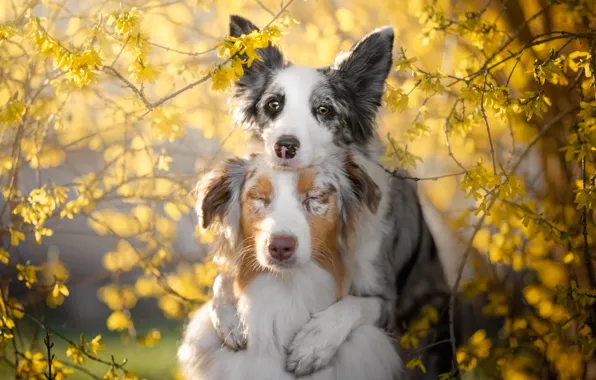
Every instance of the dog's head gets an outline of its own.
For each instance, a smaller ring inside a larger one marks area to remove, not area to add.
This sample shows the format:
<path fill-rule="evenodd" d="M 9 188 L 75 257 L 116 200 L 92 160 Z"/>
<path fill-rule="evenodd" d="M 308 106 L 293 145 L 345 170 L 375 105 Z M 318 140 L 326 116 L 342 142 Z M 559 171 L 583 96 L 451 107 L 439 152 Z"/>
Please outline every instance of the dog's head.
<path fill-rule="evenodd" d="M 220 226 L 216 232 L 223 233 L 221 238 L 225 241 L 215 249 L 227 248 L 226 258 L 245 274 L 269 271 L 283 271 L 302 266 L 313 260 L 336 276 L 342 277 L 341 257 L 346 246 L 345 241 L 363 203 L 373 212 L 377 209 L 381 195 L 377 186 L 369 176 L 348 157 L 332 157 L 330 161 L 339 160 L 337 165 L 333 164 L 296 170 L 276 170 L 265 164 L 263 155 L 247 160 L 231 159 L 217 167 L 202 180 L 199 186 L 197 210 L 201 227 Z"/>
<path fill-rule="evenodd" d="M 250 67 L 245 67 L 243 77 L 236 83 L 234 97 L 236 101 L 234 114 L 237 121 L 261 137 L 265 144 L 265 154 L 274 165 L 297 167 L 304 167 L 322 162 L 329 154 L 329 150 L 334 146 L 344 146 L 354 143 L 364 146 L 375 137 L 375 119 L 382 102 L 384 83 L 391 68 L 394 32 L 392 27 L 384 27 L 371 32 L 352 47 L 349 52 L 340 54 L 333 65 L 322 68 L 300 67 L 287 62 L 278 48 L 273 46 L 257 50 L 263 61 L 255 60 Z M 232 16 L 230 22 L 230 36 L 238 37 L 258 29 L 253 23 L 239 16 Z"/>

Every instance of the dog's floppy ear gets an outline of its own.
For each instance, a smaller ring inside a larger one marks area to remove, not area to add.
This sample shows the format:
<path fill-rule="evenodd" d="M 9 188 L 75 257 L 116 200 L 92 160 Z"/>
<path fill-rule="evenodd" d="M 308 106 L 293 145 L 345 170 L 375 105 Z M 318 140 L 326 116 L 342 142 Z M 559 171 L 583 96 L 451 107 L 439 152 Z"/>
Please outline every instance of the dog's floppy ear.
<path fill-rule="evenodd" d="M 224 231 L 229 239 L 234 239 L 239 230 L 241 206 L 240 197 L 245 176 L 247 161 L 237 158 L 233 158 L 227 160 L 213 169 L 201 179 L 194 192 L 197 200 L 196 209 L 199 219 L 199 225 L 201 229 L 206 230 L 216 226 L 223 227 Z"/>
<path fill-rule="evenodd" d="M 376 213 L 378 209 L 382 196 L 381 190 L 375 182 L 359 165 L 355 163 L 351 155 L 348 155 L 345 162 L 345 170 L 347 174 L 354 194 L 358 200 L 366 205 L 372 213 Z"/>
<path fill-rule="evenodd" d="M 234 116 L 237 122 L 250 129 L 256 125 L 256 106 L 259 98 L 267 86 L 275 71 L 281 69 L 287 64 L 281 50 L 270 44 L 265 48 L 255 50 L 262 60 L 254 60 L 250 67 L 244 64 L 244 74 L 235 84 L 235 89 L 234 96 L 237 102 Z M 255 30 L 260 29 L 250 21 L 240 16 L 232 15 L 230 18 L 230 36 L 235 37 L 239 37 L 244 34 L 249 34 Z"/>

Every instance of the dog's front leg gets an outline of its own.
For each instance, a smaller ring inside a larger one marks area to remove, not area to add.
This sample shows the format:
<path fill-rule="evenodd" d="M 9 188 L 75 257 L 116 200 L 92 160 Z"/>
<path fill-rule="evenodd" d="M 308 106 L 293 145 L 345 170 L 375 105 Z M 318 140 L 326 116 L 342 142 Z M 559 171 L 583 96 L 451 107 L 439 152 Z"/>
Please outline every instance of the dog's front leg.
<path fill-rule="evenodd" d="M 377 323 L 381 314 L 382 300 L 376 297 L 359 297 L 348 295 L 326 309 L 313 315 L 310 321 L 306 323 L 294 338 L 290 346 L 287 350 L 288 355 L 285 368 L 299 377 L 312 373 L 326 366 L 332 359 L 353 330 L 360 325 L 373 325 Z"/>
<path fill-rule="evenodd" d="M 245 329 L 239 318 L 237 310 L 237 301 L 234 296 L 233 285 L 234 278 L 232 274 L 228 273 L 221 273 L 216 278 L 213 285 L 213 295 L 212 302 L 210 306 L 209 315 L 217 333 L 224 345 L 235 351 L 246 348 L 247 341 Z"/>

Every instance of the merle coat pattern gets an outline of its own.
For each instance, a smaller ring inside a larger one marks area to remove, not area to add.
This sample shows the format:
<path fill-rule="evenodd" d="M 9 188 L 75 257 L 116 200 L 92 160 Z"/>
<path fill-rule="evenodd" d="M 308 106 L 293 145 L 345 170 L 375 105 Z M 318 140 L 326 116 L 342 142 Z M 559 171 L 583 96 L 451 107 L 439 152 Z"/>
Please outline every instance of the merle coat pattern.
<path fill-rule="evenodd" d="M 312 166 L 323 162 L 331 150 L 340 149 L 351 151 L 359 165 L 365 168 L 381 189 L 383 196 L 377 215 L 364 213 L 361 218 L 353 261 L 346 264 L 351 268 L 351 285 L 348 297 L 329 308 L 335 313 L 317 313 L 297 336 L 288 350 L 287 369 L 299 376 L 319 370 L 332 360 L 337 349 L 348 338 L 352 327 L 366 320 L 364 308 L 377 310 L 373 321 L 391 335 L 398 336 L 411 319 L 418 317 L 422 307 L 430 303 L 440 311 L 440 320 L 427 337 L 420 342 L 420 347 L 449 338 L 446 308 L 448 288 L 435 242 L 422 213 L 415 183 L 387 174 L 378 164 L 381 148 L 375 120 L 382 102 L 384 83 L 392 64 L 393 28 L 385 27 L 374 31 L 355 44 L 350 51 L 339 55 L 332 66 L 320 68 L 303 68 L 292 65 L 274 45 L 258 51 L 263 60 L 245 68 L 245 75 L 237 82 L 234 94 L 234 117 L 263 142 L 265 154 L 269 156 L 273 165 L 292 167 Z M 230 289 L 224 285 L 220 294 L 215 294 L 211 317 L 225 344 L 240 350 L 246 341 L 235 317 Z M 426 375 L 412 373 L 412 378 L 436 379 L 438 374 L 450 371 L 453 354 L 449 344 L 440 344 L 423 351 L 423 362 L 427 369 Z M 300 141 L 300 148 L 294 158 L 277 157 L 272 147 L 277 139 L 288 134 L 295 135 Z M 230 34 L 237 37 L 257 29 L 250 21 L 238 16 L 231 16 Z M 301 99 L 303 110 L 297 110 L 297 99 Z"/>

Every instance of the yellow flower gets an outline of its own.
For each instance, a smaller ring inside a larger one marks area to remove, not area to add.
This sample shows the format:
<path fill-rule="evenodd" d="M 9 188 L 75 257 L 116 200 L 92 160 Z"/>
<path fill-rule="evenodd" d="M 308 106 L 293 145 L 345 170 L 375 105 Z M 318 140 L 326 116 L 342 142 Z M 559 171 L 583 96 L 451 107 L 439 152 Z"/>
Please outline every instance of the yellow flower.
<path fill-rule="evenodd" d="M 124 371 L 124 373 L 122 379 L 123 380 L 136 380 L 138 379 L 134 371 Z"/>
<path fill-rule="evenodd" d="M 132 322 L 128 316 L 124 312 L 120 311 L 114 311 L 108 318 L 106 323 L 108 328 L 113 331 L 122 331 L 127 329 L 132 326 Z"/>
<path fill-rule="evenodd" d="M 97 355 L 97 351 L 100 350 L 104 349 L 105 347 L 104 345 L 100 343 L 100 341 L 102 337 L 101 335 L 97 335 L 89 344 L 89 347 L 92 352 L 96 355 Z"/>
<path fill-rule="evenodd" d="M 51 375 L 53 380 L 63 380 L 69 375 L 73 374 L 74 370 L 67 368 L 64 367 L 63 363 L 53 358 L 52 363 L 52 370 Z"/>
<path fill-rule="evenodd" d="M 158 343 L 161 339 L 161 334 L 158 329 L 153 329 L 147 334 L 139 338 L 139 343 L 144 346 L 147 347 L 153 347 L 158 344 Z"/>
<path fill-rule="evenodd" d="M 166 138 L 171 142 L 178 138 L 184 136 L 184 118 L 182 114 L 169 107 L 161 107 L 152 111 L 152 128 L 160 138 Z"/>
<path fill-rule="evenodd" d="M 0 109 L 0 125 L 8 125 L 20 123 L 26 111 L 25 105 L 22 101 L 18 100 L 11 100 L 5 105 Z"/>
<path fill-rule="evenodd" d="M 215 70 L 212 74 L 212 89 L 218 91 L 222 91 L 228 89 L 232 82 L 238 80 L 237 72 L 231 67 L 222 67 Z"/>
<path fill-rule="evenodd" d="M 159 75 L 160 71 L 157 67 L 149 64 L 145 62 L 139 57 L 128 69 L 129 73 L 129 77 L 131 81 L 135 82 L 140 84 L 145 82 L 154 83 Z"/>
<path fill-rule="evenodd" d="M 392 111 L 400 113 L 407 109 L 409 100 L 409 97 L 400 89 L 388 88 L 385 94 L 384 99 L 387 106 Z"/>
<path fill-rule="evenodd" d="M 164 171 L 169 171 L 170 169 L 169 165 L 174 161 L 172 157 L 166 155 L 162 152 L 160 155 L 158 159 L 157 168 Z"/>
<path fill-rule="evenodd" d="M 111 379 L 118 380 L 118 376 L 114 368 L 112 368 L 114 367 L 110 368 L 108 372 L 104 375 L 104 379 Z"/>
<path fill-rule="evenodd" d="M 0 41 L 8 39 L 12 37 L 16 34 L 17 30 L 13 26 L 9 25 L 0 25 Z"/>
<path fill-rule="evenodd" d="M 81 364 L 85 362 L 85 358 L 82 351 L 80 347 L 74 346 L 70 346 L 67 348 L 66 355 L 67 357 L 71 358 L 72 362 L 76 364 Z"/>
<path fill-rule="evenodd" d="M 585 76 L 588 78 L 592 76 L 590 64 L 591 54 L 588 52 L 574 51 L 569 55 L 568 60 L 568 64 L 570 69 L 577 73 L 582 67 L 585 71 Z"/>
<path fill-rule="evenodd" d="M 19 364 L 16 371 L 19 378 L 36 379 L 43 379 L 43 371 L 46 364 L 44 359 L 44 355 L 40 352 L 37 352 L 33 354 L 29 351 L 26 351 L 23 358 L 19 360 Z"/>
<path fill-rule="evenodd" d="M 37 272 L 42 268 L 31 265 L 27 264 L 28 265 L 16 264 L 17 273 L 18 271 L 17 276 L 20 281 L 25 281 L 26 286 L 29 288 L 38 281 L 37 276 Z"/>
<path fill-rule="evenodd" d="M 47 305 L 51 308 L 54 308 L 58 306 L 63 304 L 65 297 L 69 296 L 69 291 L 67 287 L 62 283 L 56 282 L 51 292 L 47 295 L 46 300 Z"/>
<path fill-rule="evenodd" d="M 411 360 L 406 364 L 406 368 L 413 370 L 417 369 L 417 368 L 424 373 L 426 373 L 426 369 L 422 362 L 421 358 L 419 357 L 416 358 Z"/>
<path fill-rule="evenodd" d="M 123 35 L 129 34 L 134 35 L 140 32 L 140 24 L 142 20 L 142 11 L 134 7 L 129 10 L 118 13 L 111 14 L 108 20 L 108 25 L 114 25 L 115 29 L 118 34 Z"/>
<path fill-rule="evenodd" d="M 4 264 L 8 264 L 9 262 L 10 257 L 10 253 L 5 250 L 2 248 L 0 248 L 0 263 Z"/>

